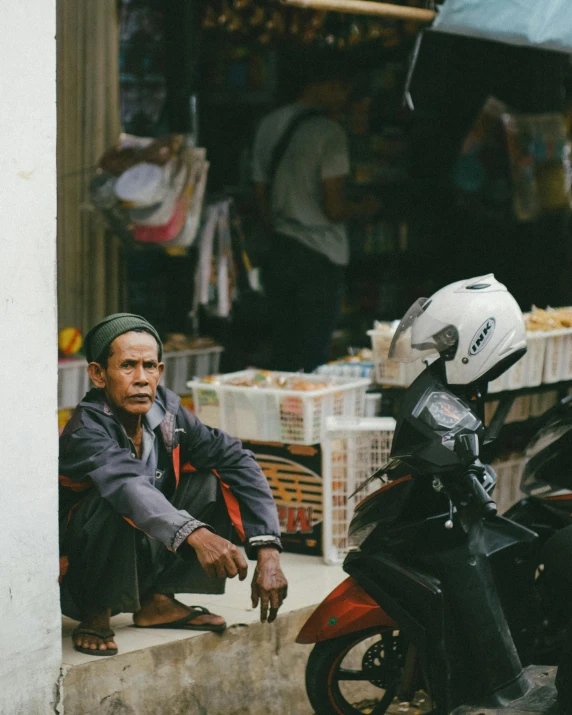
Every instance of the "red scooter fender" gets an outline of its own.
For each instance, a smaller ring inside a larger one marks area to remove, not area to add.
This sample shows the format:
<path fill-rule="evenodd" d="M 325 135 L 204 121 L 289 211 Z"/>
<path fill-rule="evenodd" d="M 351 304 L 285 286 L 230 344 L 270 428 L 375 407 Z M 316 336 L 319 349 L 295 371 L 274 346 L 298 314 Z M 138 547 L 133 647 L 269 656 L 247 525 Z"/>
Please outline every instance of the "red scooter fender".
<path fill-rule="evenodd" d="M 353 578 L 349 577 L 337 587 L 316 609 L 302 628 L 295 642 L 303 644 L 315 643 L 331 639 L 377 626 L 383 626 L 397 628 L 396 624 L 374 600 L 365 592 Z"/>

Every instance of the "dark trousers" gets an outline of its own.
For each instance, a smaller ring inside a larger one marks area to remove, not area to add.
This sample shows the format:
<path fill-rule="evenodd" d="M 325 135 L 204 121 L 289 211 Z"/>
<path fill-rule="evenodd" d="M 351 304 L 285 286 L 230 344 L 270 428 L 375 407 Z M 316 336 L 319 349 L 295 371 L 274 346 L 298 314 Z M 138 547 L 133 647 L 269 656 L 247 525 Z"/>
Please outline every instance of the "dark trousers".
<path fill-rule="evenodd" d="M 207 577 L 194 552 L 187 544 L 174 553 L 124 520 L 95 490 L 84 497 L 65 528 L 62 551 L 68 557 L 69 568 L 61 583 L 61 604 L 64 615 L 79 621 L 90 611 L 108 608 L 114 613 L 139 611 L 142 600 L 151 593 L 224 593 L 226 580 Z M 217 478 L 210 472 L 199 471 L 184 478 L 177 490 L 173 502 L 177 509 L 185 509 L 196 518 L 213 527 L 218 535 L 231 540 L 232 526 Z"/>
<path fill-rule="evenodd" d="M 268 298 L 272 332 L 271 336 L 272 350 L 271 367 L 276 370 L 291 371 L 303 370 L 309 372 L 328 361 L 331 338 L 339 313 L 344 271 L 343 267 L 334 264 L 323 255 L 306 247 L 295 239 L 277 234 L 271 236 L 272 244 L 264 271 L 264 286 Z"/>

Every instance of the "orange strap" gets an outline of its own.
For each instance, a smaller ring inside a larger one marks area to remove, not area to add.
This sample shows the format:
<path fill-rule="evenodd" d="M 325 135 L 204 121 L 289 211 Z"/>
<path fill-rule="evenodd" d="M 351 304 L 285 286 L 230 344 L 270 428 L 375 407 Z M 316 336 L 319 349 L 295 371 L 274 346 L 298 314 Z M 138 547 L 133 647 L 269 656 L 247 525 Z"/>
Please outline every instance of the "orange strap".
<path fill-rule="evenodd" d="M 178 488 L 179 483 L 180 479 L 180 445 L 177 445 L 173 450 L 172 456 L 173 460 L 174 474 L 175 472 L 176 487 Z"/>
<path fill-rule="evenodd" d="M 217 471 L 213 469 L 213 472 L 219 480 L 227 509 L 231 520 L 242 542 L 244 542 L 246 538 L 243 524 L 238 501 L 232 492 L 230 486 L 223 481 Z"/>
<path fill-rule="evenodd" d="M 87 479 L 79 482 L 74 481 L 63 475 L 59 475 L 58 479 L 61 486 L 68 488 L 75 492 L 82 492 L 89 489 L 93 487 L 93 483 L 91 479 Z"/>

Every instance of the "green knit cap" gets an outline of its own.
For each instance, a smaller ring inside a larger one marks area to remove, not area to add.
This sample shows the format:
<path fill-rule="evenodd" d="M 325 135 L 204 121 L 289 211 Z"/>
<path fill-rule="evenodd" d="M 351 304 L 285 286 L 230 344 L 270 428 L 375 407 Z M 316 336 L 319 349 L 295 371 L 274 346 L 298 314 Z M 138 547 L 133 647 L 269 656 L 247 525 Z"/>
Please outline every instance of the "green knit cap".
<path fill-rule="evenodd" d="M 159 361 L 162 360 L 163 347 L 162 342 L 157 331 L 146 319 L 141 316 L 129 313 L 116 313 L 106 317 L 89 331 L 85 337 L 84 343 L 87 362 L 97 361 L 108 347 L 116 338 L 125 333 L 136 329 L 145 331 L 154 336 L 158 344 L 158 353 Z"/>

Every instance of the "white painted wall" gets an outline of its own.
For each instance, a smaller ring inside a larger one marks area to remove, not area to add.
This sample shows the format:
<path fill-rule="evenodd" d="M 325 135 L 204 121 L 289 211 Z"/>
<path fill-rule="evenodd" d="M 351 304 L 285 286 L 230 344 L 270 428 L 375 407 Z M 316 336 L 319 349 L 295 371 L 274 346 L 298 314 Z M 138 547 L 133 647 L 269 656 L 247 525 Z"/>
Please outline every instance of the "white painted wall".
<path fill-rule="evenodd" d="M 0 380 L 0 715 L 46 715 L 54 712 L 61 653 L 58 592 L 57 515 L 57 362 L 55 277 L 56 253 L 56 167 L 55 0 L 21 0 L 3 3 L 0 30 L 0 340 L 1 355 Z"/>

